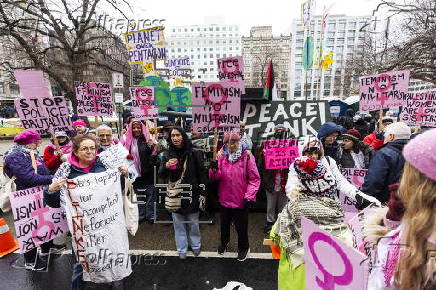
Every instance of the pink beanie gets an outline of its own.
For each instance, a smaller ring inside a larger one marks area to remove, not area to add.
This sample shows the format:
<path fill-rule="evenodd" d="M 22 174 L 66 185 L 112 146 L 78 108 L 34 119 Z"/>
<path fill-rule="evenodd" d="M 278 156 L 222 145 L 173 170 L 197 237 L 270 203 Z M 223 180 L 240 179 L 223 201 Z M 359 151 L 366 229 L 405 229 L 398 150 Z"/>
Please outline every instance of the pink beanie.
<path fill-rule="evenodd" d="M 223 142 L 224 144 L 230 141 L 231 140 L 239 141 L 240 139 L 240 137 L 238 133 L 232 132 L 226 132 L 224 135 Z"/>
<path fill-rule="evenodd" d="M 21 132 L 14 137 L 14 142 L 20 145 L 26 145 L 32 143 L 32 142 L 36 142 L 41 140 L 41 137 L 39 133 L 34 130 L 28 129 L 26 129 Z"/>
<path fill-rule="evenodd" d="M 406 145 L 403 150 L 403 155 L 406 160 L 414 167 L 429 178 L 436 181 L 436 140 L 436 129 L 432 129 L 430 130 L 418 135 L 407 144 Z"/>
<path fill-rule="evenodd" d="M 75 129 L 78 125 L 79 127 L 79 125 L 84 127 L 87 128 L 87 124 L 82 120 L 80 119 L 72 123 L 72 127 Z"/>

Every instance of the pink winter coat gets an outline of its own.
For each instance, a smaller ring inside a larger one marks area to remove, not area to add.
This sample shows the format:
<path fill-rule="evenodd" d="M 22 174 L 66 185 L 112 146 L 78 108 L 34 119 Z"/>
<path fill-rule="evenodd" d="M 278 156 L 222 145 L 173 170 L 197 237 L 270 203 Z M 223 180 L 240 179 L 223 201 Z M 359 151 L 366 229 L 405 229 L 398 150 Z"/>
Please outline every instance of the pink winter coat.
<path fill-rule="evenodd" d="M 244 208 L 244 199 L 251 201 L 255 201 L 257 192 L 260 186 L 260 176 L 252 153 L 246 149 L 236 163 L 230 162 L 225 154 L 221 151 L 217 154 L 218 166 L 218 170 L 209 169 L 209 175 L 210 179 L 219 181 L 219 190 L 218 188 L 219 201 L 221 205 L 227 208 Z"/>

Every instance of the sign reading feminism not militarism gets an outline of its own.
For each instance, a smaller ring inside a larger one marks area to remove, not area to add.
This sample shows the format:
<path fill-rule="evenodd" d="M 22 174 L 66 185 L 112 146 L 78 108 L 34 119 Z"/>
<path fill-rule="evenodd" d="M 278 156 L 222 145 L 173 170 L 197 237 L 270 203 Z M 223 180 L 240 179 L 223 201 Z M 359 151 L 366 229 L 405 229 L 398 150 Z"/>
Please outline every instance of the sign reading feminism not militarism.
<path fill-rule="evenodd" d="M 322 124 L 331 120 L 328 101 L 273 101 L 268 103 L 245 103 L 242 107 L 242 121 L 246 123 L 245 127 L 255 143 L 265 138 L 274 132 L 274 127 L 278 124 L 283 124 L 290 134 L 289 138 L 296 138 L 308 135 L 316 135 L 319 128 Z"/>

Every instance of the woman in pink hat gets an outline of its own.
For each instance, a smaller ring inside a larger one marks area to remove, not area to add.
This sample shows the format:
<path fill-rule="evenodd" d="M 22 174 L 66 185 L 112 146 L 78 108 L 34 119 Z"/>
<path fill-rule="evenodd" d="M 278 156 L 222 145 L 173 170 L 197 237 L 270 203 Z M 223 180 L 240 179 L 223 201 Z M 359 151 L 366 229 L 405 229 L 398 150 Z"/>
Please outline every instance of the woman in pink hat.
<path fill-rule="evenodd" d="M 403 155 L 406 161 L 399 189 L 399 193 L 405 207 L 405 212 L 400 225 L 397 229 L 390 232 L 378 243 L 376 266 L 368 280 L 368 289 L 398 289 L 402 290 L 415 289 L 436 289 L 436 264 L 434 258 L 434 254 L 436 250 L 436 160 L 436 129 L 432 129 L 410 141 L 403 149 Z"/>
<path fill-rule="evenodd" d="M 72 123 L 72 126 L 76 133 L 76 135 L 83 134 L 87 134 L 89 133 L 89 129 L 87 125 L 84 120 L 79 119 L 79 120 L 76 121 Z"/>

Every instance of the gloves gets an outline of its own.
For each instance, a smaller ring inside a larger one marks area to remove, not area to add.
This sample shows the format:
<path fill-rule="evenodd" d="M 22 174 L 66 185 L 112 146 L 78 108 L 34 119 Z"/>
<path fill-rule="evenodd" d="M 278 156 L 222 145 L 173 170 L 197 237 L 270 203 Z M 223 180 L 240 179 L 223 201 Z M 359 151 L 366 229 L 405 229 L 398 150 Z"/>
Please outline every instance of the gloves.
<path fill-rule="evenodd" d="M 200 195 L 199 200 L 199 209 L 204 212 L 206 208 L 206 197 L 202 195 Z"/>
<path fill-rule="evenodd" d="M 218 170 L 218 162 L 216 160 L 212 160 L 214 161 L 211 161 L 209 165 L 209 169 Z"/>
<path fill-rule="evenodd" d="M 247 199 L 244 199 L 244 208 L 252 208 L 254 205 L 256 203 Z"/>
<path fill-rule="evenodd" d="M 361 210 L 367 207 L 372 204 L 374 204 L 379 207 L 381 207 L 382 206 L 380 201 L 373 197 L 365 194 L 364 193 L 359 191 L 358 193 L 357 191 L 355 198 L 357 202 L 356 204 L 356 208 L 359 210 Z"/>

